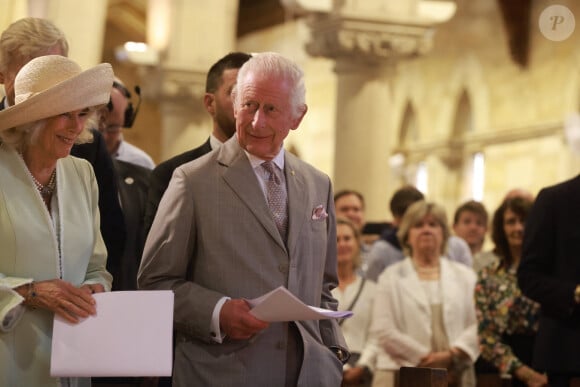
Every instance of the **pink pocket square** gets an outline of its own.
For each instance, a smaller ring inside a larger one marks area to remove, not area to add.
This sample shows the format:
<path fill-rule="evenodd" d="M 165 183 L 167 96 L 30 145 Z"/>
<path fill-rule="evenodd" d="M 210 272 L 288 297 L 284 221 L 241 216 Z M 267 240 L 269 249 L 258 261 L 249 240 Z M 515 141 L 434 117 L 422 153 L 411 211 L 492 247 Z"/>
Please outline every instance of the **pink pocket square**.
<path fill-rule="evenodd" d="M 323 205 L 319 205 L 313 209 L 312 216 L 312 220 L 325 220 L 328 216 L 328 214 L 325 209 Z"/>

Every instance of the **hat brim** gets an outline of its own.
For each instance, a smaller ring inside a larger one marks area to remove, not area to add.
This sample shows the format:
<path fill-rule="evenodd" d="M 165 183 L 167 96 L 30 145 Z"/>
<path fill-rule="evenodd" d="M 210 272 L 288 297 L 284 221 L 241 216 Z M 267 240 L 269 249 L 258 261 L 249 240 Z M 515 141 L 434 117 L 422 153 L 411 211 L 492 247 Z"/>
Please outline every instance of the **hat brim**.
<path fill-rule="evenodd" d="M 80 110 L 90 107 L 105 104 L 109 101 L 111 88 L 113 83 L 114 75 L 111 65 L 107 63 L 102 63 L 36 94 L 23 101 L 0 112 L 0 131 L 72 111 Z"/>

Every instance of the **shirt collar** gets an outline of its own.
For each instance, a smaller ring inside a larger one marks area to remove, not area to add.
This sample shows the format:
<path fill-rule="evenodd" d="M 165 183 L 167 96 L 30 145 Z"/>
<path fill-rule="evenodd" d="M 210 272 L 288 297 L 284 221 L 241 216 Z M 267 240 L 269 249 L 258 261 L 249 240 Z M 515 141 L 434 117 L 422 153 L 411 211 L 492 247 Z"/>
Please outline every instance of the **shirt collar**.
<path fill-rule="evenodd" d="M 211 133 L 209 138 L 210 144 L 210 146 L 212 150 L 218 149 L 223 143 L 216 137 L 212 134 Z"/>
<path fill-rule="evenodd" d="M 282 147 L 280 151 L 271 161 L 275 163 L 278 167 L 279 169 L 283 171 L 284 169 L 284 148 Z M 252 166 L 252 168 L 256 168 L 267 160 L 265 160 L 257 157 L 244 150 Z"/>

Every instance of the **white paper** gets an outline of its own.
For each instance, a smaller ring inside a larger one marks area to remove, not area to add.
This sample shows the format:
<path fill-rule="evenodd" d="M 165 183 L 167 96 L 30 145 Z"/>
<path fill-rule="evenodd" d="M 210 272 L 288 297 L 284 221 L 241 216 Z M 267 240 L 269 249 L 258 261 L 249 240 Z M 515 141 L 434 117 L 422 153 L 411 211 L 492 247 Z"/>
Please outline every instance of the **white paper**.
<path fill-rule="evenodd" d="M 77 324 L 72 324 L 57 316 L 54 320 L 51 361 L 51 376 L 59 377 L 118 376 L 170 376 L 172 367 L 172 335 L 174 295 L 172 291 L 117 291 L 94 294 L 97 312 L 96 316 L 91 316 Z"/>
<path fill-rule="evenodd" d="M 347 318 L 353 315 L 353 311 L 335 311 L 306 305 L 285 288 L 285 287 L 281 286 L 260 297 L 251 300 L 247 300 L 252 308 L 250 313 L 259 319 L 268 322 L 290 321 L 309 320 L 317 320 L 335 318 Z"/>

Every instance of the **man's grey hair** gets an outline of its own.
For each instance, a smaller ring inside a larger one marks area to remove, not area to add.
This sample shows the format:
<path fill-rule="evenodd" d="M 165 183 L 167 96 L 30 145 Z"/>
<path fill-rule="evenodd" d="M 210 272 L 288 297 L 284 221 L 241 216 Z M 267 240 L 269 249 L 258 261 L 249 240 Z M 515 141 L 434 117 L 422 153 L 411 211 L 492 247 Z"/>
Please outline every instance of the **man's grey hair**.
<path fill-rule="evenodd" d="M 238 73 L 236 86 L 232 92 L 236 106 L 240 104 L 238 89 L 248 73 L 262 74 L 266 74 L 288 80 L 291 86 L 291 92 L 290 99 L 295 115 L 299 115 L 303 113 L 306 105 L 305 100 L 306 90 L 304 80 L 304 73 L 296 63 L 280 54 L 273 52 L 265 52 L 261 53 L 253 54 L 251 58 L 243 64 Z"/>

